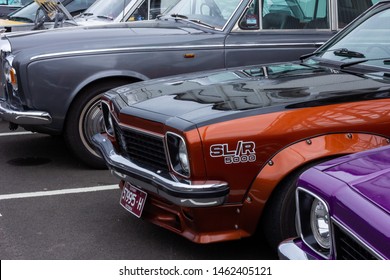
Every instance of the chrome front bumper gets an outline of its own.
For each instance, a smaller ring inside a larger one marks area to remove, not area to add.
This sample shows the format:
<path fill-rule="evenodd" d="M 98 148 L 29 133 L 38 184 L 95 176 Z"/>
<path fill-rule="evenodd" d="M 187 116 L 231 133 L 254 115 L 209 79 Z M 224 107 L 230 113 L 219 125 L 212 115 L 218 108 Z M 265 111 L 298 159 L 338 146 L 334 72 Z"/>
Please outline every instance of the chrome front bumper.
<path fill-rule="evenodd" d="M 106 162 L 113 175 L 123 180 L 127 181 L 140 188 L 157 195 L 177 205 L 185 207 L 210 207 L 222 205 L 225 202 L 229 192 L 229 188 L 227 182 L 217 181 L 204 181 L 200 182 L 184 181 L 180 181 L 168 172 L 153 172 L 146 168 L 138 165 L 130 160 L 123 157 L 115 152 L 115 150 L 111 142 L 101 134 L 95 134 L 92 139 L 93 143 Z"/>
<path fill-rule="evenodd" d="M 278 253 L 279 259 L 284 260 L 314 260 L 319 259 L 311 255 L 300 248 L 295 242 L 295 238 L 291 239 L 288 239 L 279 244 L 278 249 Z"/>
<path fill-rule="evenodd" d="M 18 111 L 11 109 L 5 101 L 0 101 L 0 118 L 4 120 L 15 124 L 24 125 L 42 125 L 49 124 L 53 121 L 49 113 L 41 111 Z"/>

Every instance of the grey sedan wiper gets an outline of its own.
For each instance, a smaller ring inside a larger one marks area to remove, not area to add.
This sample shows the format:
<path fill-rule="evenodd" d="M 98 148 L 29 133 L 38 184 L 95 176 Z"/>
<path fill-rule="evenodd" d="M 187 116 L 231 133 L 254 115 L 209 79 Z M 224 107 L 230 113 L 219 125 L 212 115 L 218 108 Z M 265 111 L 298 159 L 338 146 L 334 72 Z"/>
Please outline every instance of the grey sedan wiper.
<path fill-rule="evenodd" d="M 172 15 L 170 16 L 175 18 L 175 20 L 181 19 L 192 22 L 203 25 L 210 28 L 215 29 L 215 26 L 209 24 L 205 22 L 201 21 L 198 19 L 188 19 L 188 17 L 184 15 L 179 14 L 175 13 L 177 14 L 170 14 Z"/>
<path fill-rule="evenodd" d="M 322 53 L 326 51 L 318 51 L 316 52 L 309 53 L 307 54 L 301 55 L 299 59 L 301 60 L 301 62 L 304 62 L 302 61 L 306 59 L 308 58 Z"/>
<path fill-rule="evenodd" d="M 188 19 L 188 17 L 184 15 L 179 14 L 175 13 L 177 14 L 171 14 L 171 17 L 184 19 Z"/>
<path fill-rule="evenodd" d="M 10 20 L 19 21 L 21 21 L 31 23 L 35 22 L 31 19 L 26 17 L 12 16 L 11 16 L 7 18 Z"/>
<path fill-rule="evenodd" d="M 113 20 L 113 17 L 109 16 L 102 15 L 98 15 L 97 18 L 101 18 L 111 20 Z"/>
<path fill-rule="evenodd" d="M 191 19 L 188 21 L 194 22 L 198 24 L 200 24 L 210 28 L 215 29 L 215 26 L 209 24 L 204 22 L 197 19 Z"/>

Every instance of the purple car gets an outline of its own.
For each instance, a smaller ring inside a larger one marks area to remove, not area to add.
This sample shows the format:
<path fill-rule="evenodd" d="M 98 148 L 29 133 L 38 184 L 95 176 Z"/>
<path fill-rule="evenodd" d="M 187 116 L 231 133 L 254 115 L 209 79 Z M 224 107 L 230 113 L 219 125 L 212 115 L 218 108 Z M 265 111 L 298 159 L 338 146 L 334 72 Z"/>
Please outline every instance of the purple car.
<path fill-rule="evenodd" d="M 346 156 L 317 165 L 303 173 L 298 182 L 298 188 L 296 192 L 297 214 L 297 227 L 300 237 L 286 240 L 279 245 L 278 251 L 280 259 L 390 259 L 390 148 L 388 146 Z"/>

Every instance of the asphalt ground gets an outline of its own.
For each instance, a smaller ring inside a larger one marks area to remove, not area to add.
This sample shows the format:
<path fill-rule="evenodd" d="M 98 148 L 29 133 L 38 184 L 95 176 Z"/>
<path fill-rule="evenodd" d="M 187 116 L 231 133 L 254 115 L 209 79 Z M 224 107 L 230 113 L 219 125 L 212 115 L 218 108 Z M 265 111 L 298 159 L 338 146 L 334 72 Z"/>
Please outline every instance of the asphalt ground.
<path fill-rule="evenodd" d="M 0 260 L 121 260 L 209 260 L 213 259 L 240 260 L 268 260 L 277 259 L 276 254 L 271 251 L 260 234 L 242 240 L 204 245 L 193 243 L 169 231 L 137 218 L 126 211 L 119 205 L 120 190 L 117 186 L 118 180 L 110 175 L 109 170 L 92 170 L 81 163 L 70 154 L 61 138 L 28 132 L 20 128 L 15 131 L 8 131 L 8 123 L 0 121 Z"/>

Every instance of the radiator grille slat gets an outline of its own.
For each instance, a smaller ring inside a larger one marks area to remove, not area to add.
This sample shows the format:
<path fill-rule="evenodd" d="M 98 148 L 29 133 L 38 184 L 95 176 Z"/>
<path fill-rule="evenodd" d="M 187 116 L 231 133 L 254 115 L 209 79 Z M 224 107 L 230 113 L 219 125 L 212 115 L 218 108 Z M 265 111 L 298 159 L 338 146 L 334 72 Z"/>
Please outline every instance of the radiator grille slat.
<path fill-rule="evenodd" d="M 134 130 L 121 127 L 116 123 L 114 125 L 115 134 L 120 148 L 120 154 L 126 158 L 144 164 L 148 165 L 160 170 L 168 170 L 168 167 L 164 147 L 163 138 L 151 135 Z"/>
<path fill-rule="evenodd" d="M 338 225 L 334 224 L 333 229 L 334 227 L 334 232 L 336 249 L 337 259 L 346 260 L 374 260 L 378 258 L 367 248 L 357 241 L 350 235 L 339 227 Z"/>

